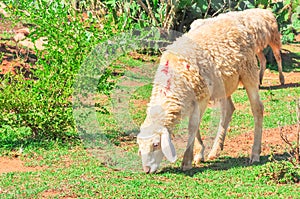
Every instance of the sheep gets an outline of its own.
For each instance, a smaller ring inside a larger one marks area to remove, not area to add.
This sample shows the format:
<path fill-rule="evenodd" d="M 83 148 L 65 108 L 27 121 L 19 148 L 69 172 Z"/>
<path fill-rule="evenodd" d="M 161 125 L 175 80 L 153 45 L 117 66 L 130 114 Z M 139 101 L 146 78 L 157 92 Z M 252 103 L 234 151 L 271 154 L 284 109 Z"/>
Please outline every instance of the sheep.
<path fill-rule="evenodd" d="M 196 154 L 194 160 L 204 160 L 204 146 L 201 140 L 199 129 L 201 118 L 210 100 L 217 100 L 221 102 L 221 119 L 219 125 L 218 136 L 223 137 L 226 133 L 230 120 L 235 108 L 231 99 L 231 95 L 237 88 L 240 81 L 242 82 L 247 92 L 250 102 L 255 121 L 254 141 L 250 159 L 250 163 L 259 162 L 260 157 L 263 115 L 263 105 L 259 96 L 259 86 L 258 68 L 254 48 L 254 43 L 252 42 L 251 35 L 244 26 L 241 25 L 236 21 L 225 17 L 215 22 L 213 25 L 208 24 L 202 27 L 201 31 L 192 31 L 179 38 L 163 52 L 153 83 L 153 88 L 150 100 L 147 106 L 147 114 L 146 118 L 142 124 L 137 139 L 144 172 L 151 173 L 156 172 L 164 156 L 171 162 L 175 162 L 177 159 L 176 150 L 171 140 L 172 130 L 174 126 L 184 117 L 189 117 L 188 131 L 189 136 L 181 167 L 185 171 L 192 168 L 193 156 L 193 150 L 195 138 L 200 142 L 202 149 L 199 154 Z"/>
<path fill-rule="evenodd" d="M 190 31 L 194 30 L 201 27 L 204 23 L 210 23 L 224 16 L 231 17 L 235 19 L 238 19 L 240 23 L 250 30 L 253 35 L 255 45 L 255 49 L 257 57 L 258 57 L 261 68 L 259 78 L 260 76 L 260 84 L 262 84 L 263 77 L 266 66 L 266 59 L 262 51 L 269 45 L 272 49 L 274 55 L 278 66 L 279 76 L 280 83 L 283 85 L 285 80 L 284 81 L 284 76 L 282 72 L 282 61 L 280 53 L 281 45 L 280 34 L 278 30 L 278 25 L 276 19 L 271 11 L 264 9 L 255 8 L 257 9 L 250 9 L 242 11 L 230 12 L 224 14 L 220 14 L 218 17 L 206 19 L 198 19 L 193 22 L 190 26 Z"/>

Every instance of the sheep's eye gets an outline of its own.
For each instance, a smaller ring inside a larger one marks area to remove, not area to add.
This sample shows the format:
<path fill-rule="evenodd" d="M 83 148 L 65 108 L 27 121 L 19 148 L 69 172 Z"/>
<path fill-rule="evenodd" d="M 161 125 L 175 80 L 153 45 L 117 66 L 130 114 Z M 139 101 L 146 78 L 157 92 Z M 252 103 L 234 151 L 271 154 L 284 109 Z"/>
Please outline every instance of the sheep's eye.
<path fill-rule="evenodd" d="M 157 148 L 159 145 L 159 143 L 154 143 L 153 146 L 155 148 Z"/>

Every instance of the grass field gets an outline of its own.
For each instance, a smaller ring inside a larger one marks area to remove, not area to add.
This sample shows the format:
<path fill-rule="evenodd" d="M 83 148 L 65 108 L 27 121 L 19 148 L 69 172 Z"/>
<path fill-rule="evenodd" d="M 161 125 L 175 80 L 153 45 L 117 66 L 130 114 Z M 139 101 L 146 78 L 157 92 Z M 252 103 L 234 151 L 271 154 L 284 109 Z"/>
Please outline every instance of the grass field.
<path fill-rule="evenodd" d="M 299 184 L 277 184 L 263 177 L 258 177 L 264 167 L 265 159 L 262 165 L 254 165 L 250 166 L 245 163 L 245 158 L 235 159 L 223 157 L 216 161 L 204 164 L 187 172 L 182 172 L 175 166 L 165 168 L 157 174 L 147 175 L 139 171 L 118 171 L 102 166 L 98 160 L 88 155 L 83 148 L 79 147 L 69 150 L 60 148 L 49 151 L 38 151 L 35 156 L 30 158 L 26 161 L 28 165 L 32 166 L 38 164 L 44 166 L 41 170 L 33 172 L 16 172 L 1 174 L 0 189 L 1 198 L 297 198 L 300 190 Z"/>
<path fill-rule="evenodd" d="M 21 154 L 7 153 L 11 159 L 17 156 L 30 168 L 36 168 L 36 171 L 19 171 L 0 174 L 0 198 L 299 198 L 300 184 L 290 182 L 286 184 L 273 181 L 269 176 L 275 173 L 272 169 L 277 167 L 271 167 L 267 156 L 262 157 L 261 163 L 253 165 L 248 165 L 248 158 L 244 156 L 238 157 L 222 156 L 218 159 L 197 165 L 194 169 L 183 173 L 180 169 L 181 158 L 174 164 L 167 164 L 156 174 L 146 175 L 139 169 L 124 170 L 106 166 L 88 152 L 83 144 L 64 146 L 59 143 L 51 142 L 49 147 L 39 147 L 48 143 L 32 145 Z M 264 129 L 275 128 L 280 124 L 286 126 L 296 123 L 295 110 L 295 99 L 300 96 L 300 87 L 292 87 L 273 89 L 262 89 L 260 93 L 265 109 Z M 143 67 L 145 63 L 131 58 L 121 58 L 119 63 L 124 64 L 129 72 L 128 79 L 135 81 L 135 73 L 139 80 L 147 83 L 143 84 L 134 84 L 137 88 L 129 97 L 130 101 L 128 105 L 130 113 L 138 127 L 145 116 L 145 106 L 152 88 L 147 78 L 131 71 Z M 236 108 L 230 128 L 229 137 L 233 137 L 240 134 L 251 131 L 253 127 L 253 121 L 247 97 L 244 89 L 240 88 L 233 96 Z M 116 144 L 126 150 L 137 153 L 137 148 L 134 138 L 128 138 L 127 132 L 122 132 L 117 120 L 115 120 L 113 114 L 98 113 L 99 121 L 106 135 Z M 209 108 L 201 125 L 201 132 L 205 135 L 209 128 L 214 109 Z M 104 100 L 103 105 L 109 109 L 108 101 Z M 151 65 L 155 65 L 155 62 L 146 62 Z"/>
<path fill-rule="evenodd" d="M 157 36 L 165 31 L 158 32 L 154 47 L 149 29 L 135 32 L 135 28 L 142 29 L 151 25 L 145 12 L 138 5 L 146 1 L 43 1 L 17 1 L 5 0 L 0 2 L 0 173 L 0 199 L 67 198 L 228 198 L 300 198 L 300 167 L 289 160 L 290 147 L 280 139 L 280 126 L 292 145 L 296 144 L 297 121 L 296 116 L 296 101 L 300 96 L 300 44 L 296 43 L 283 45 L 282 52 L 285 85 L 279 85 L 276 63 L 268 56 L 268 66 L 260 93 L 265 108 L 264 117 L 261 162 L 249 165 L 249 154 L 253 140 L 253 119 L 246 93 L 242 85 L 232 96 L 236 107 L 221 156 L 215 160 L 198 163 L 192 170 L 184 172 L 180 169 L 182 158 L 186 143 L 187 121 L 183 120 L 175 129 L 173 142 L 177 148 L 178 160 L 173 164 L 164 160 L 158 173 L 148 175 L 143 172 L 136 142 L 136 136 L 146 115 L 146 107 L 151 94 L 153 80 L 161 52 L 157 48 Z M 200 128 L 207 148 L 212 145 L 207 138 L 214 137 L 219 119 L 219 107 L 211 103 L 203 118 Z M 157 4 L 153 14 L 155 18 L 174 18 L 165 11 L 174 12 L 162 1 L 151 1 L 146 4 Z M 295 2 L 285 1 L 286 5 L 279 2 L 289 12 L 284 14 L 283 7 L 276 16 L 277 19 L 292 17 L 293 20 L 297 18 Z M 287 24 L 280 28 L 284 41 L 297 42 L 289 19 Z M 179 14 L 190 18 L 186 5 L 192 2 L 182 1 L 184 9 Z M 126 47 L 135 49 L 141 44 L 150 44 L 137 51 L 128 52 Z M 100 6 L 88 12 L 87 2 Z M 88 108 L 89 112 L 76 112 L 78 107 Z M 91 124 L 91 128 L 80 128 L 82 123 Z M 134 35 L 141 36 L 144 40 L 134 39 Z M 208 4 L 206 14 L 213 8 Z M 193 1 L 193 6 L 204 2 Z M 86 79 L 90 84 L 83 84 Z M 150 45 L 156 49 L 149 50 Z M 95 96 L 90 94 L 97 90 Z M 85 89 L 90 92 L 79 92 Z M 93 123 L 89 123 L 90 115 Z M 95 107 L 89 106 L 95 102 Z M 158 41 L 164 43 L 164 39 Z"/>

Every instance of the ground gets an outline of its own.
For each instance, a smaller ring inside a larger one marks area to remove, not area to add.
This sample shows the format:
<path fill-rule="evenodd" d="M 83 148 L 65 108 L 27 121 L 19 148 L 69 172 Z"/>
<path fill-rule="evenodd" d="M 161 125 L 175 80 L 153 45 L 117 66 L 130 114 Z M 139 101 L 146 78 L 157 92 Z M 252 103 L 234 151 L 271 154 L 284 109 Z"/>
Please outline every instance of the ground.
<path fill-rule="evenodd" d="M 233 137 L 229 139 L 225 140 L 224 150 L 223 150 L 221 155 L 227 156 L 235 158 L 242 156 L 247 156 L 250 152 L 253 140 L 253 132 L 249 132 L 245 133 L 238 136 Z M 267 129 L 263 131 L 262 147 L 262 151 L 261 155 L 266 156 L 271 154 L 271 152 L 281 154 L 285 151 L 287 145 L 284 142 L 281 138 L 279 128 L 274 129 Z M 22 172 L 35 171 L 43 169 L 43 167 L 31 167 L 25 166 L 25 164 L 20 157 L 0 157 L 0 173 L 15 172 Z M 296 140 L 297 125 L 287 126 L 282 128 L 283 134 L 287 136 L 288 140 Z"/>
<path fill-rule="evenodd" d="M 225 140 L 224 150 L 223 150 L 221 155 L 233 157 L 246 156 L 251 153 L 250 152 L 253 140 L 253 132 L 251 131 Z M 286 145 L 280 136 L 279 128 L 274 129 L 266 129 L 263 131 L 262 148 L 261 156 L 270 155 L 271 151 L 277 153 L 281 153 L 285 152 Z M 0 173 L 11 172 L 21 172 L 34 171 L 39 170 L 44 168 L 42 167 L 31 167 L 25 166 L 25 164 L 20 157 L 0 157 Z M 267 87 L 270 86 L 276 86 L 278 83 L 278 75 L 267 70 L 264 77 L 264 82 L 263 86 Z M 297 125 L 287 126 L 282 129 L 283 134 L 287 136 L 289 140 L 296 140 L 296 133 Z M 286 80 L 286 85 L 294 84 L 296 82 L 300 82 L 300 73 L 295 72 L 284 73 Z"/>
<path fill-rule="evenodd" d="M 11 157 L 0 157 L 0 175 L 1 173 L 14 172 L 21 172 L 36 171 L 42 169 L 42 167 L 29 167 L 25 166 L 23 161 L 19 158 Z"/>
<path fill-rule="evenodd" d="M 13 42 L 11 38 L 0 38 L 0 51 L 1 55 L 0 64 L 0 76 L 8 72 L 16 73 L 20 71 L 25 73 L 25 77 L 29 77 L 32 66 L 35 62 L 36 58 L 32 50 L 28 48 L 18 48 L 18 42 Z M 241 155 L 247 156 L 251 147 L 253 139 L 253 132 L 248 132 L 225 140 L 224 150 L 221 154 L 232 157 L 237 157 Z M 281 153 L 285 151 L 285 146 L 286 146 L 280 136 L 279 129 L 265 129 L 263 133 L 262 148 L 262 155 L 267 155 L 271 153 L 271 151 Z M 300 72 L 284 72 L 285 78 L 285 85 L 281 86 L 278 82 L 278 75 L 268 69 L 265 72 L 262 89 L 266 88 L 275 87 L 282 88 L 292 86 L 299 86 L 300 78 Z M 19 155 L 18 157 L 0 157 L 0 173 L 13 172 L 22 172 L 41 170 L 44 167 L 27 167 L 21 159 Z M 282 55 L 284 64 L 286 60 L 290 64 L 298 64 L 299 58 L 290 57 L 292 51 L 300 52 L 300 45 L 287 45 L 283 46 Z M 289 140 L 296 140 L 296 125 L 292 126 L 287 126 L 282 129 L 282 132 L 287 136 Z"/>

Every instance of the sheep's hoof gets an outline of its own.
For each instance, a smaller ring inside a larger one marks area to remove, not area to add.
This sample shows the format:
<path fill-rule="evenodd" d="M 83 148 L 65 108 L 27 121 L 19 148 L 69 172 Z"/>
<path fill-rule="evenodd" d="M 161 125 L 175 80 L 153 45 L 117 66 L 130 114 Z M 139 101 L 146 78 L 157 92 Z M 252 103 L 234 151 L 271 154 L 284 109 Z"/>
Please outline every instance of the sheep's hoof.
<path fill-rule="evenodd" d="M 209 155 L 207 159 L 209 160 L 213 160 L 217 159 L 217 156 L 211 155 Z"/>
<path fill-rule="evenodd" d="M 181 171 L 186 171 L 192 169 L 192 164 L 186 164 L 188 165 L 182 164 L 181 169 L 183 170 Z"/>
<path fill-rule="evenodd" d="M 260 162 L 260 155 L 254 154 L 256 155 L 252 154 L 250 159 L 249 164 L 252 164 L 256 162 Z"/>
<path fill-rule="evenodd" d="M 194 164 L 199 164 L 200 162 L 204 162 L 204 158 L 202 154 L 196 154 L 194 157 Z"/>
<path fill-rule="evenodd" d="M 208 156 L 209 161 L 210 160 L 214 160 L 218 158 L 219 156 L 218 152 L 210 152 Z"/>
<path fill-rule="evenodd" d="M 280 81 L 281 85 L 284 85 L 285 81 L 284 77 L 281 73 L 279 79 L 280 77 Z"/>

